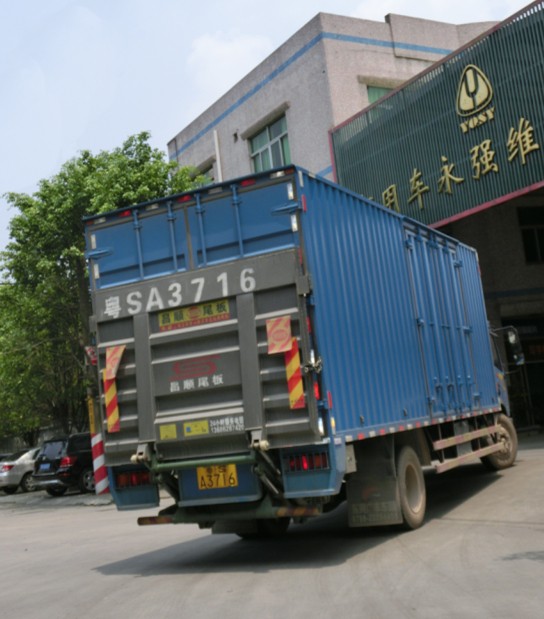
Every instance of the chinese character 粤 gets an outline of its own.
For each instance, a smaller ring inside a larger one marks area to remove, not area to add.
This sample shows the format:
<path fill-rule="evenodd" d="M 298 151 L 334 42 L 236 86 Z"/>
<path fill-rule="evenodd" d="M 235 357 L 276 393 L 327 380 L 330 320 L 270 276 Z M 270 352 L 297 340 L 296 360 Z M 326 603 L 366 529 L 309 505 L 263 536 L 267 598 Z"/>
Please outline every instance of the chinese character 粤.
<path fill-rule="evenodd" d="M 121 313 L 121 309 L 120 298 L 117 296 L 113 296 L 105 299 L 105 305 L 104 314 L 113 318 L 117 318 Z"/>

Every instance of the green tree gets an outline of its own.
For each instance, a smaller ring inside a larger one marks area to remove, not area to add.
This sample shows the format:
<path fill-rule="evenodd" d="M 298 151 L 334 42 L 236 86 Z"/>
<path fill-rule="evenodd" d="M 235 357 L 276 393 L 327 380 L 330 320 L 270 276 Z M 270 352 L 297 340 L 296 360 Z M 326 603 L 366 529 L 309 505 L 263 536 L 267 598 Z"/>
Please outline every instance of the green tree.
<path fill-rule="evenodd" d="M 58 174 L 41 182 L 33 195 L 11 193 L 6 196 L 8 203 L 18 211 L 10 223 L 10 242 L 0 257 L 2 280 L 0 293 L 0 434 L 16 434 L 32 440 L 38 428 L 50 425 L 68 432 L 83 429 L 87 423 L 85 400 L 87 385 L 83 350 L 90 340 L 89 330 L 90 304 L 84 252 L 84 232 L 83 217 L 188 190 L 207 181 L 189 168 L 178 169 L 175 163 L 166 161 L 163 152 L 149 145 L 149 134 L 144 132 L 127 139 L 121 147 L 95 155 L 86 151 L 64 164 Z"/>

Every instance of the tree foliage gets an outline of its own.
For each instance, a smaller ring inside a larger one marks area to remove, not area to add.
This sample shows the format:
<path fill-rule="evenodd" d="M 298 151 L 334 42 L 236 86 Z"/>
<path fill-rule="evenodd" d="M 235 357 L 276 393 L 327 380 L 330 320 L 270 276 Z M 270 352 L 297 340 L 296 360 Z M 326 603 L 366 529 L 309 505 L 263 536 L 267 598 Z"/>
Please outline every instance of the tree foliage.
<path fill-rule="evenodd" d="M 87 150 L 63 165 L 58 174 L 39 183 L 34 195 L 7 193 L 6 200 L 17 212 L 10 222 L 10 242 L 0 257 L 2 279 L 0 290 L 0 435 L 18 435 L 32 443 L 38 429 L 48 426 L 67 432 L 83 429 L 87 424 L 84 346 L 90 343 L 89 330 L 90 303 L 84 252 L 83 217 L 188 190 L 207 181 L 189 168 L 177 168 L 175 163 L 167 162 L 162 152 L 149 146 L 149 134 L 145 132 L 127 139 L 121 147 L 94 155 Z"/>

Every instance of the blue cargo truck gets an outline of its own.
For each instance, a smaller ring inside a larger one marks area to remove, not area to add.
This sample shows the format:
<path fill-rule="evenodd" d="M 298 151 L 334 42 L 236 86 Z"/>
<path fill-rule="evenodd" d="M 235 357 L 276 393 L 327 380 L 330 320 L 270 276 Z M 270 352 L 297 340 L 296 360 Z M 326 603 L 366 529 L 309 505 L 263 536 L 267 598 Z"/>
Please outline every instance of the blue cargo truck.
<path fill-rule="evenodd" d="M 439 473 L 475 459 L 496 470 L 513 465 L 518 441 L 510 417 L 504 374 L 494 353 L 496 344 L 488 326 L 476 252 L 458 241 L 293 166 L 226 182 L 86 219 L 86 238 L 93 306 L 91 325 L 98 353 L 100 421 L 111 493 L 119 510 L 149 508 L 171 497 L 156 516 L 139 518 L 139 524 L 195 523 L 216 533 L 232 532 L 244 537 L 284 533 L 290 522 L 316 517 L 346 502 L 350 527 L 399 524 L 414 529 L 424 521 L 426 498 L 423 468 L 432 467 Z"/>

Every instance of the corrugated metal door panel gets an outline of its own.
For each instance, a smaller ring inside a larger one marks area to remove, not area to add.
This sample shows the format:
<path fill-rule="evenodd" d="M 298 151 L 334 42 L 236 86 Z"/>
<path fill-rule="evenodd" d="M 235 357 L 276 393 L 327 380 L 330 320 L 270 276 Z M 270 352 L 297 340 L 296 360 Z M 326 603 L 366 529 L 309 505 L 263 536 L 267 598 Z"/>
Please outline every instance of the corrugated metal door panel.
<path fill-rule="evenodd" d="M 464 412 L 472 410 L 477 403 L 477 391 L 474 381 L 475 369 L 471 349 L 471 328 L 467 320 L 468 316 L 462 305 L 461 279 L 456 272 L 463 268 L 463 263 L 457 259 L 457 247 L 442 236 L 423 234 L 419 228 L 415 233 L 407 229 L 408 248 L 418 327 L 422 349 L 422 355 L 433 413 L 442 414 L 453 411 Z"/>
<path fill-rule="evenodd" d="M 325 389 L 331 391 L 337 430 L 349 433 L 419 420 L 430 420 L 430 415 L 472 408 L 475 402 L 493 404 L 494 392 L 487 379 L 484 391 L 478 372 L 492 373 L 488 341 L 481 353 L 475 353 L 476 347 L 481 346 L 487 323 L 474 252 L 460 247 L 457 242 L 438 233 L 433 233 L 439 242 L 433 242 L 424 234 L 416 241 L 418 224 L 348 192 L 338 190 L 335 185 L 302 175 L 300 189 L 306 196 L 307 211 L 302 215 L 303 238 L 312 285 L 318 351 L 324 361 L 323 378 Z"/>
<path fill-rule="evenodd" d="M 306 194 L 308 209 L 303 218 L 303 235 L 313 287 L 317 344 L 319 353 L 324 359 L 323 375 L 326 389 L 331 391 L 337 428 L 342 432 L 420 418 L 427 409 L 426 397 L 410 290 L 407 275 L 402 220 L 391 217 L 390 213 L 333 186 L 305 177 L 302 191 Z"/>
<path fill-rule="evenodd" d="M 460 282 L 460 288 L 462 300 L 462 306 L 467 316 L 466 321 L 471 327 L 470 337 L 471 343 L 470 353 L 475 370 L 474 377 L 477 392 L 480 396 L 479 405 L 484 406 L 497 405 L 497 394 L 494 368 L 490 361 L 492 354 L 488 323 L 480 318 L 485 315 L 485 301 L 481 282 L 479 265 L 475 251 L 461 244 L 458 248 L 457 255 L 463 267 L 457 271 Z"/>

